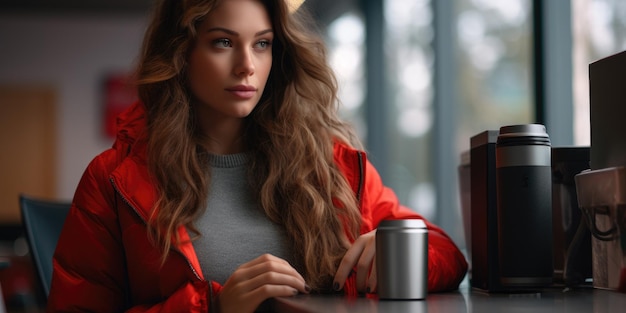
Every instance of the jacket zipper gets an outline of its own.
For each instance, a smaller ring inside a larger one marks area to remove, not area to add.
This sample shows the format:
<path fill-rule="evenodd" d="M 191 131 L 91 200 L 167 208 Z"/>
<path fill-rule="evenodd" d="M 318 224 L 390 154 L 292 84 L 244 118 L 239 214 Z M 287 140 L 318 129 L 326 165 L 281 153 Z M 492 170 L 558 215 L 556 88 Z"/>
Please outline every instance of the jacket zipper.
<path fill-rule="evenodd" d="M 359 171 L 359 180 L 356 195 L 357 200 L 360 206 L 361 202 L 361 196 L 364 183 L 364 171 L 363 156 L 363 152 L 359 151 L 357 151 L 357 156 Z"/>
<path fill-rule="evenodd" d="M 128 205 L 134 212 L 144 223 L 146 225 L 148 224 L 147 223 L 143 217 L 138 211 L 124 196 L 120 191 L 117 186 L 114 179 L 111 176 L 110 181 L 117 194 L 119 195 L 126 205 Z M 170 248 L 179 254 L 184 258 L 188 265 L 191 270 L 198 280 L 203 281 L 203 279 L 199 276 L 197 272 L 191 264 L 189 260 L 180 250 L 175 248 Z"/>

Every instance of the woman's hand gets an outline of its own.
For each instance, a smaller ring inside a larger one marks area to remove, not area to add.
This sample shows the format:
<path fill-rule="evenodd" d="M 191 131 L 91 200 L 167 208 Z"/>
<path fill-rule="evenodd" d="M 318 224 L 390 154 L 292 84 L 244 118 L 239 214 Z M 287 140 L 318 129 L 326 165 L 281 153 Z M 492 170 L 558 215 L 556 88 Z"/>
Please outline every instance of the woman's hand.
<path fill-rule="evenodd" d="M 333 288 L 338 291 L 342 289 L 345 282 L 354 267 L 356 266 L 356 287 L 359 292 L 375 292 L 377 287 L 375 251 L 375 241 L 376 229 L 369 232 L 360 236 L 347 251 L 340 264 L 334 278 Z"/>
<path fill-rule="evenodd" d="M 253 260 L 238 267 L 229 278 L 224 285 L 219 295 L 219 302 L 220 312 L 252 312 L 265 300 L 274 297 L 295 295 L 299 292 L 308 293 L 309 289 L 303 278 L 288 262 L 284 260 L 269 254 L 265 254 Z"/>

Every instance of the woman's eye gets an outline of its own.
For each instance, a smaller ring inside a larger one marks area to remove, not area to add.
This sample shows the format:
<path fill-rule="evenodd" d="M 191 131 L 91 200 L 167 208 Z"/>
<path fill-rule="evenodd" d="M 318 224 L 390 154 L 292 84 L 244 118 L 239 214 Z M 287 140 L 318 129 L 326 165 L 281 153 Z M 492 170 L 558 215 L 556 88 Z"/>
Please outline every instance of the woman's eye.
<path fill-rule="evenodd" d="M 214 46 L 220 48 L 225 48 L 232 47 L 232 43 L 229 39 L 223 38 L 215 40 L 214 39 L 213 44 Z"/>
<path fill-rule="evenodd" d="M 260 49 L 266 49 L 270 47 L 271 46 L 271 42 L 268 40 L 262 40 L 256 43 L 256 47 Z"/>

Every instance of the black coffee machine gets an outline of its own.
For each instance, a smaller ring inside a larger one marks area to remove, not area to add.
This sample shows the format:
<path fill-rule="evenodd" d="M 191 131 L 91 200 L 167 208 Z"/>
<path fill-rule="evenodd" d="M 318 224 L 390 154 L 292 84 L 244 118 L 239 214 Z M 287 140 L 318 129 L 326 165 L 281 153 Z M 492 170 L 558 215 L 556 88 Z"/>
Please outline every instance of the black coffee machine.
<path fill-rule="evenodd" d="M 505 268 L 515 270 L 515 264 L 511 264 L 511 248 L 501 249 L 503 238 L 500 234 L 502 229 L 520 229 L 519 224 L 499 218 L 498 214 L 496 154 L 496 145 L 500 131 L 488 130 L 473 136 L 470 140 L 469 163 L 464 166 L 466 173 L 469 166 L 469 175 L 463 175 L 462 188 L 469 191 L 469 197 L 465 194 L 464 216 L 467 238 L 467 249 L 470 262 L 470 284 L 474 288 L 490 292 L 525 291 L 556 285 L 575 285 L 584 283 L 586 279 L 591 277 L 590 259 L 591 255 L 590 236 L 585 224 L 581 222 L 573 179 L 574 175 L 588 167 L 589 147 L 552 148 L 551 170 L 552 174 L 552 198 L 551 208 L 537 210 L 533 213 L 531 208 L 528 214 L 541 215 L 541 220 L 550 219 L 547 223 L 524 225 L 523 229 L 544 234 L 545 242 L 537 242 L 543 246 L 541 255 L 533 251 L 527 256 L 539 266 L 525 270 L 529 278 L 512 281 L 507 277 Z M 515 240 L 526 241 L 525 233 L 521 231 Z M 538 240 L 529 236 L 529 240 Z"/>

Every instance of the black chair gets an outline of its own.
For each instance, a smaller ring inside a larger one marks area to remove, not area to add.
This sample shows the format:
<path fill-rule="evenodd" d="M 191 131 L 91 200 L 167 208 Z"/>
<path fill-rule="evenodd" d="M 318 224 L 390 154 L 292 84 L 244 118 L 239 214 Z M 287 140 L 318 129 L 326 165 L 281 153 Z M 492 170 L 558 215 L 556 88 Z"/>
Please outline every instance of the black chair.
<path fill-rule="evenodd" d="M 52 275 L 52 261 L 57 242 L 66 217 L 70 209 L 71 203 L 39 199 L 24 195 L 20 195 L 19 201 L 24 229 L 29 246 L 31 255 L 46 298 L 49 294 Z"/>
<path fill-rule="evenodd" d="M 2 291 L 2 289 L 0 286 L 0 313 L 6 313 L 7 311 Z M 9 259 L 4 257 L 0 257 L 0 270 L 1 270 L 10 266 L 10 261 Z"/>

